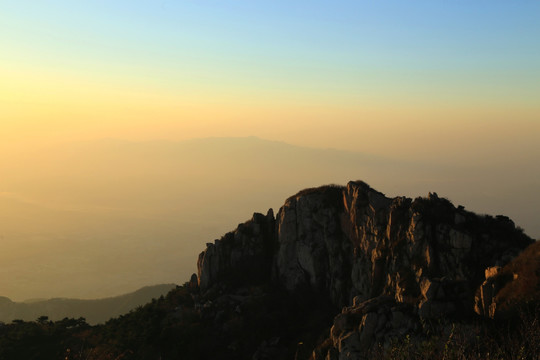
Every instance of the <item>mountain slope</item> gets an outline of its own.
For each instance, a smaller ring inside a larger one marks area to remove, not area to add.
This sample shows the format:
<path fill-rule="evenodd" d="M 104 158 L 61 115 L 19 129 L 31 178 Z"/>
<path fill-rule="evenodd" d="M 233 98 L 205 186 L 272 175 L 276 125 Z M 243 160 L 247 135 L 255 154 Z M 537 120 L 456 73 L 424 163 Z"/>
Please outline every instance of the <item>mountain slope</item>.
<path fill-rule="evenodd" d="M 109 298 L 91 300 L 71 299 L 58 298 L 45 300 L 35 300 L 22 303 L 18 302 L 13 302 L 9 299 L 4 297 L 0 297 L 0 321 L 5 322 L 9 322 L 16 319 L 27 321 L 36 320 L 39 316 L 44 316 L 53 321 L 60 320 L 66 318 L 77 318 L 84 317 L 89 324 L 102 323 L 113 317 L 126 313 L 138 307 L 147 303 L 154 298 L 158 298 L 166 294 L 177 285 L 172 284 L 164 284 L 145 287 L 131 293 Z"/>
<path fill-rule="evenodd" d="M 414 199 L 403 197 L 389 198 L 359 180 L 344 187 L 335 185 L 303 190 L 287 199 L 275 216 L 271 209 L 266 215 L 258 213 L 213 243 L 209 243 L 198 259 L 198 274 L 163 298 L 94 327 L 69 319 L 57 322 L 17 322 L 0 327 L 0 359 L 59 358 L 101 360 L 112 358 L 134 359 L 295 359 L 328 360 L 378 358 L 383 359 L 410 358 L 480 359 L 509 358 L 535 359 L 540 349 L 538 281 L 538 246 L 508 218 L 476 215 L 434 193 Z M 506 320 L 506 314 L 529 310 L 530 316 Z M 509 289 L 521 289 L 509 297 Z"/>

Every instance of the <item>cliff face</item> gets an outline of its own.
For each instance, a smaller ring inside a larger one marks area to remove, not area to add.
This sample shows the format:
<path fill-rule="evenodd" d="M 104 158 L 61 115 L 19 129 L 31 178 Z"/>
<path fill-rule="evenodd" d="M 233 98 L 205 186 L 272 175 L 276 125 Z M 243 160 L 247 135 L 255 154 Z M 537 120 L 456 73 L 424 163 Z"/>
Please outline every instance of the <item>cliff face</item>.
<path fill-rule="evenodd" d="M 198 279 L 202 292 L 222 284 L 234 285 L 268 282 L 284 287 L 291 294 L 313 294 L 326 297 L 335 305 L 344 309 L 336 318 L 330 336 L 332 346 L 321 350 L 321 356 L 353 354 L 376 341 L 387 342 L 397 336 L 414 330 L 420 318 L 453 317 L 468 316 L 475 311 L 480 314 L 494 316 L 493 296 L 480 298 L 487 291 L 485 281 L 491 274 L 486 269 L 503 266 L 533 241 L 514 227 L 513 222 L 505 217 L 478 216 L 431 193 L 427 198 L 412 199 L 404 197 L 388 198 L 362 182 L 351 182 L 345 187 L 330 186 L 305 190 L 287 199 L 275 218 L 271 210 L 267 215 L 255 214 L 253 218 L 208 247 L 200 254 L 198 264 Z"/>
<path fill-rule="evenodd" d="M 235 231 L 228 233 L 219 240 L 207 244 L 207 248 L 199 256 L 197 264 L 198 270 L 198 282 L 201 289 L 205 290 L 216 284 L 223 282 L 233 285 L 244 285 L 255 284 L 267 281 L 270 277 L 270 272 L 275 245 L 275 221 L 273 212 L 270 208 L 267 215 L 254 214 L 251 220 L 239 225 Z"/>

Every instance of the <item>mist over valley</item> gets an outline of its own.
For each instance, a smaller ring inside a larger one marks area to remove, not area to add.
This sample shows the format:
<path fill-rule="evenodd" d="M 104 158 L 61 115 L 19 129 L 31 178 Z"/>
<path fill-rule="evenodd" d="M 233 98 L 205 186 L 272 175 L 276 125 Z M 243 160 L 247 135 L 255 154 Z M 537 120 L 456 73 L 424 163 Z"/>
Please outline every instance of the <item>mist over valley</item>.
<path fill-rule="evenodd" d="M 0 164 L 2 174 L 0 194 L 0 236 L 4 250 L 0 255 L 0 278 L 2 295 L 17 301 L 33 298 L 66 297 L 88 299 L 120 295 L 147 285 L 162 283 L 184 283 L 196 269 L 196 258 L 206 243 L 220 237 L 256 212 L 266 213 L 269 207 L 277 211 L 287 197 L 301 189 L 330 183 L 343 184 L 352 179 L 362 179 L 388 195 L 424 196 L 433 191 L 475 212 L 508 215 L 532 237 L 540 236 L 540 226 L 533 215 L 540 204 L 539 179 L 523 169 L 508 169 L 486 164 L 464 164 L 403 161 L 375 155 L 332 149 L 307 148 L 253 137 L 241 138 L 210 138 L 181 141 L 154 141 L 140 142 L 109 139 L 95 141 L 66 143 L 20 153 L 2 154 Z"/>

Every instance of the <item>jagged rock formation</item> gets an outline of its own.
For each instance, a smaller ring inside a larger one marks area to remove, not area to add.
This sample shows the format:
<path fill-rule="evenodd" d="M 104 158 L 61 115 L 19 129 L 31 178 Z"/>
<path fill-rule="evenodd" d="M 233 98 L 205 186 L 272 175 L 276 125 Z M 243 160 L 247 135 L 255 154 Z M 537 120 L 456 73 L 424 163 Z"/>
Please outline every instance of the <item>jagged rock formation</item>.
<path fill-rule="evenodd" d="M 246 285 L 263 282 L 269 279 L 274 245 L 274 225 L 275 221 L 272 209 L 271 208 L 266 216 L 255 213 L 251 220 L 239 225 L 235 231 L 228 233 L 219 240 L 208 244 L 206 250 L 200 254 L 197 262 L 199 285 L 204 291 L 216 283 L 225 282 L 232 284 Z"/>
<path fill-rule="evenodd" d="M 375 343 L 389 344 L 397 339 L 401 339 L 413 330 L 420 328 L 420 322 L 414 314 L 414 308 L 409 304 L 396 302 L 391 296 L 380 296 L 360 303 L 355 302 L 352 306 L 343 308 L 341 314 L 337 315 L 331 329 L 329 342 L 326 347 L 320 347 L 316 353 L 315 358 L 337 358 L 342 354 L 346 358 L 354 354 L 361 354 Z"/>
<path fill-rule="evenodd" d="M 483 315 L 494 316 L 495 307 L 491 303 L 496 290 L 488 281 L 495 268 L 504 265 L 533 241 L 515 227 L 512 221 L 506 217 L 479 216 L 453 204 L 431 192 L 427 198 L 412 199 L 404 197 L 388 198 L 362 182 L 350 182 L 346 187 L 328 186 L 302 191 L 286 200 L 274 220 L 272 210 L 265 216 L 259 214 L 207 248 L 199 257 L 198 265 L 200 287 L 204 291 L 221 282 L 231 283 L 249 277 L 249 283 L 268 279 L 293 293 L 311 293 L 326 296 L 336 305 L 345 309 L 336 318 L 331 334 L 333 349 L 325 353 L 354 354 L 375 341 L 388 341 L 397 334 L 413 331 L 419 318 L 456 317 L 469 316 L 475 311 Z"/>

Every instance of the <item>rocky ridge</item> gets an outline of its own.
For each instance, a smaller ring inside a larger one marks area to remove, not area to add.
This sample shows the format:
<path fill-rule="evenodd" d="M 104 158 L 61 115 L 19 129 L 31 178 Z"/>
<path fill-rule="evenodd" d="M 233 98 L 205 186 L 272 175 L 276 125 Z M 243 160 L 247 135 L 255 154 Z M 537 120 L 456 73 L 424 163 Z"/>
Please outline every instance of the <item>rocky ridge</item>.
<path fill-rule="evenodd" d="M 497 292 L 505 286 L 499 280 L 497 287 L 491 281 L 502 268 L 533 242 L 506 217 L 479 216 L 432 193 L 428 197 L 413 199 L 403 197 L 389 198 L 358 180 L 345 186 L 326 186 L 302 191 L 288 199 L 275 217 L 271 209 L 266 215 L 254 214 L 253 218 L 208 246 L 199 256 L 197 283 L 200 289 L 199 308 L 213 309 L 212 317 L 217 315 L 215 305 L 207 302 L 210 293 L 222 294 L 217 299 L 227 299 L 239 312 L 244 298 L 238 293 L 250 286 L 271 284 L 306 302 L 322 297 L 341 310 L 335 317 L 328 336 L 309 356 L 315 359 L 361 359 L 369 348 L 377 344 L 385 346 L 406 335 L 415 336 L 425 319 L 462 319 L 477 316 L 498 317 Z M 280 342 L 270 338 L 256 351 L 254 358 L 265 358 L 265 349 Z"/>

